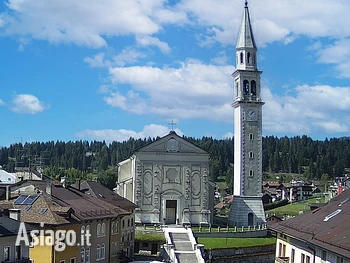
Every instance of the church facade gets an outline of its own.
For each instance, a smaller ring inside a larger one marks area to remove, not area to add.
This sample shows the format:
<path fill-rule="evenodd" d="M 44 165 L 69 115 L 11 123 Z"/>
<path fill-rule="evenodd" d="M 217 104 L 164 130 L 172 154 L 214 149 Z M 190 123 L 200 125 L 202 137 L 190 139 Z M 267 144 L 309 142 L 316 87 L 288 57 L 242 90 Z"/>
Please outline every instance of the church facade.
<path fill-rule="evenodd" d="M 261 98 L 260 75 L 262 72 L 257 69 L 257 49 L 251 25 L 247 1 L 245 5 L 242 22 L 236 45 L 236 69 L 233 75 L 235 92 L 233 105 L 234 111 L 234 121 L 235 125 L 234 132 L 234 187 L 233 192 L 234 194 L 229 217 L 229 224 L 232 226 L 248 226 L 261 225 L 265 223 L 265 215 L 262 200 L 262 107 L 264 103 Z"/>
<path fill-rule="evenodd" d="M 133 155 L 128 159 L 118 164 L 118 173 L 117 190 L 118 194 L 133 202 L 137 205 L 135 212 L 135 223 L 142 224 L 178 224 L 207 225 L 211 224 L 213 215 L 214 186 L 209 179 L 209 154 L 205 151 L 179 136 L 173 130 L 169 134 L 150 144 L 135 151 Z"/>

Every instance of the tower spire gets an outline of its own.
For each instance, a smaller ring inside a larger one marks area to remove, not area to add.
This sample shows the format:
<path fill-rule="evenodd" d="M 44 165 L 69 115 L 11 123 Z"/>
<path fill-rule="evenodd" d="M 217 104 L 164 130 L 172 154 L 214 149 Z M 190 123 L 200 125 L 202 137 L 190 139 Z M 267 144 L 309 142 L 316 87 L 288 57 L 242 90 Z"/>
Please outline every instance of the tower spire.
<path fill-rule="evenodd" d="M 236 48 L 252 48 L 256 49 L 256 46 L 251 24 L 247 0 L 245 2 L 245 6 L 244 10 L 243 17 L 239 33 L 237 41 Z"/>

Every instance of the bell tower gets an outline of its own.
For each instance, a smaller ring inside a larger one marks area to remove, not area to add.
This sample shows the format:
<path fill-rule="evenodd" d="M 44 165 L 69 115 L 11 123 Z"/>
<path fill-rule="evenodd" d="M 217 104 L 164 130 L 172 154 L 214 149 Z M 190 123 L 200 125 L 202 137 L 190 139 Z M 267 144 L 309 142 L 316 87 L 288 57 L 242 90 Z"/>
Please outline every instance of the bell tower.
<path fill-rule="evenodd" d="M 262 202 L 262 107 L 264 104 L 261 99 L 260 76 L 262 72 L 258 70 L 256 57 L 257 49 L 251 25 L 247 0 L 244 9 L 242 22 L 239 33 L 236 46 L 236 71 L 232 74 L 234 81 L 234 102 L 232 105 L 234 109 L 234 176 L 233 200 L 228 221 L 230 226 L 238 226 L 236 227 L 260 225 L 265 224 L 265 215 Z"/>

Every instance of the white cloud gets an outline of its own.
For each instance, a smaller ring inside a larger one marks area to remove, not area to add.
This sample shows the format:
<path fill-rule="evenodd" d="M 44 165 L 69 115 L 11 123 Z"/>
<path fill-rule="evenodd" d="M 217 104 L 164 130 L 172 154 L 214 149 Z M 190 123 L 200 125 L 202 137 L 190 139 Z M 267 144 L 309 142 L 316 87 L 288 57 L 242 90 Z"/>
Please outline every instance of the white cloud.
<path fill-rule="evenodd" d="M 132 47 L 125 47 L 120 53 L 115 56 L 114 55 L 113 61 L 115 65 L 120 66 L 124 66 L 128 64 L 134 64 L 136 63 L 141 59 L 146 57 L 146 54 L 139 51 Z"/>
<path fill-rule="evenodd" d="M 145 36 L 140 36 L 136 38 L 137 45 L 138 44 L 142 46 L 154 46 L 158 47 L 161 51 L 163 53 L 169 53 L 171 50 L 167 43 L 164 42 L 155 37 Z"/>
<path fill-rule="evenodd" d="M 95 1 L 91 0 L 87 0 L 82 2 L 78 1 L 65 0 L 47 1 L 43 0 L 35 1 L 7 0 L 7 6 L 16 17 L 2 17 L 7 24 L 6 33 L 10 35 L 17 35 L 30 36 L 35 39 L 46 40 L 52 43 L 73 43 L 77 45 L 82 45 L 94 48 L 102 47 L 107 45 L 106 41 L 102 36 L 116 36 L 132 34 L 153 34 L 159 31 L 160 27 L 152 19 L 152 12 L 159 7 L 158 1 L 148 1 L 150 5 L 148 10 L 143 9 L 139 1 L 133 0 L 124 1 L 106 0 Z"/>
<path fill-rule="evenodd" d="M 331 45 L 324 47 L 319 46 L 318 53 L 317 51 L 318 61 L 319 63 L 330 64 L 334 65 L 334 67 L 338 75 L 338 77 L 345 78 L 350 78 L 350 52 L 349 47 L 350 43 L 350 39 L 345 39 L 337 41 Z"/>
<path fill-rule="evenodd" d="M 15 97 L 12 101 L 12 105 L 11 110 L 16 113 L 33 114 L 35 114 L 44 111 L 45 108 L 43 102 L 39 101 L 39 100 L 36 96 L 29 94 L 19 94 L 15 96 Z"/>
<path fill-rule="evenodd" d="M 232 132 L 228 132 L 221 137 L 224 139 L 232 139 L 234 135 Z"/>
<path fill-rule="evenodd" d="M 195 60 L 188 60 L 180 64 L 180 68 L 172 68 L 168 67 L 160 68 L 143 66 L 111 68 L 109 71 L 113 84 L 118 85 L 126 84 L 132 87 L 130 90 L 125 91 L 117 89 L 104 98 L 109 105 L 131 112 L 139 114 L 156 114 L 166 118 L 176 117 L 181 118 L 188 118 L 203 117 L 211 119 L 227 120 L 231 118 L 231 114 L 226 110 L 231 108 L 232 89 L 230 84 L 232 80 L 230 76 L 234 69 L 232 66 L 221 66 L 207 65 Z"/>
<path fill-rule="evenodd" d="M 92 57 L 85 57 L 84 60 L 90 67 L 105 67 L 109 65 L 110 64 L 109 61 L 105 61 L 104 58 L 105 58 L 105 54 L 101 52 L 101 53 L 96 54 L 95 56 L 91 58 Z"/>
<path fill-rule="evenodd" d="M 295 96 L 289 95 L 281 97 L 275 96 L 267 89 L 263 89 L 263 98 L 266 103 L 263 107 L 263 117 L 264 131 L 270 134 L 284 133 L 287 134 L 309 134 L 313 132 L 321 131 L 327 133 L 350 132 L 350 117 L 347 115 L 350 110 L 350 87 L 311 86 L 304 85 L 294 88 Z"/>
<path fill-rule="evenodd" d="M 142 131 L 138 132 L 131 130 L 120 129 L 118 130 L 111 129 L 95 130 L 86 130 L 76 133 L 75 136 L 79 138 L 83 138 L 92 140 L 96 140 L 100 141 L 104 140 L 107 142 L 118 141 L 120 142 L 128 140 L 131 137 L 137 139 L 142 139 L 150 137 L 155 139 L 157 136 L 162 137 L 170 132 L 169 128 L 165 126 L 154 124 L 149 124 L 151 125 L 146 125 Z M 176 133 L 180 136 L 184 135 L 180 130 L 174 129 Z"/>
<path fill-rule="evenodd" d="M 212 41 L 217 41 L 223 44 L 232 44 L 237 33 L 242 14 L 243 2 L 228 0 L 195 0 L 174 2 L 155 0 L 145 0 L 141 1 L 133 0 L 87 0 L 83 1 L 59 0 L 46 1 L 42 0 L 35 1 L 7 0 L 6 2 L 9 12 L 0 14 L 0 28 L 2 27 L 5 34 L 22 37 L 42 40 L 57 44 L 62 43 L 71 43 L 96 48 L 107 46 L 107 37 L 132 35 L 150 37 L 151 42 L 165 53 L 169 52 L 170 48 L 167 43 L 161 41 L 153 35 L 160 33 L 165 26 L 170 25 L 194 29 L 195 34 L 204 34 L 202 38 L 208 43 Z M 287 44 L 299 35 L 306 35 L 314 38 L 319 37 L 344 38 L 350 36 L 350 27 L 344 27 L 348 22 L 349 1 L 309 0 L 286 0 L 276 3 L 276 0 L 251 1 L 249 6 L 258 44 L 262 46 L 266 43 L 279 40 Z"/>
<path fill-rule="evenodd" d="M 5 105 L 5 103 L 1 98 L 0 101 L 0 106 Z"/>

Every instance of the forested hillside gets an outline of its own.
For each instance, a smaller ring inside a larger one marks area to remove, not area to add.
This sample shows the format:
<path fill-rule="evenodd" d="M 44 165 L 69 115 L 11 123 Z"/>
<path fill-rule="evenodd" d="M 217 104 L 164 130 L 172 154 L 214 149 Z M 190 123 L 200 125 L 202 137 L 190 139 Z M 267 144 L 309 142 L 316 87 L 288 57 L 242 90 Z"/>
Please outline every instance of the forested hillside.
<path fill-rule="evenodd" d="M 115 180 L 115 168 L 118 162 L 122 161 L 131 156 L 134 150 L 154 141 L 159 138 L 137 139 L 130 138 L 129 141 L 108 143 L 96 141 L 89 142 L 85 141 L 65 142 L 61 141 L 37 142 L 23 144 L 14 144 L 7 147 L 0 148 L 0 165 L 9 172 L 13 172 L 15 167 L 29 167 L 34 168 L 39 166 L 45 168 L 45 173 L 52 177 L 58 178 L 65 175 L 73 179 L 78 178 L 86 178 L 97 176 L 101 182 L 112 188 Z M 331 178 L 344 175 L 346 167 L 350 167 L 350 138 L 333 139 L 322 141 L 313 140 L 306 136 L 287 137 L 279 138 L 270 136 L 263 138 L 263 171 L 271 173 L 299 173 L 310 179 L 320 179 L 323 174 L 327 174 Z M 209 152 L 211 157 L 210 164 L 210 176 L 215 182 L 218 176 L 227 176 L 227 182 L 231 184 L 233 156 L 233 139 L 218 140 L 210 137 L 204 137 L 200 139 L 183 137 L 189 141 Z"/>

